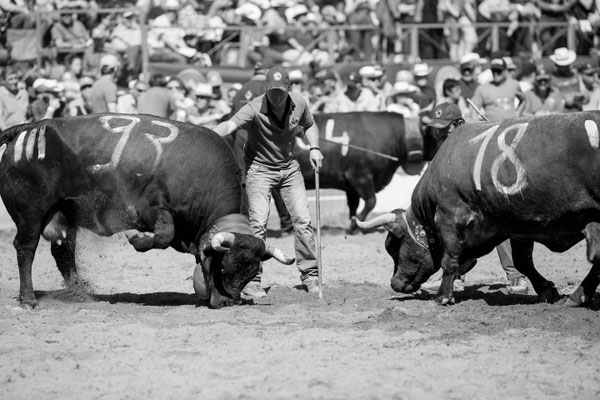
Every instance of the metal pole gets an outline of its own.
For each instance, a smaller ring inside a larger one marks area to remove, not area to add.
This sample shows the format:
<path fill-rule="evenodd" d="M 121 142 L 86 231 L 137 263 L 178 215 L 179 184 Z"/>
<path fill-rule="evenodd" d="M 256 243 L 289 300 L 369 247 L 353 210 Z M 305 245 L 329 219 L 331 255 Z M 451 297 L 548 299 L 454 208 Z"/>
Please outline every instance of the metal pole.
<path fill-rule="evenodd" d="M 318 166 L 314 169 L 315 175 L 316 201 L 317 235 L 317 244 L 316 248 L 317 252 L 318 279 L 318 289 L 319 299 L 323 299 L 322 274 L 321 242 L 321 231 L 320 208 L 320 191 L 319 170 Z"/>
<path fill-rule="evenodd" d="M 483 114 L 479 109 L 472 101 L 470 98 L 467 98 L 466 100 L 467 102 L 477 113 L 484 121 L 489 122 L 489 121 Z"/>
<path fill-rule="evenodd" d="M 350 144 L 338 142 L 322 138 L 319 138 L 319 141 L 322 141 L 335 144 L 341 146 L 347 146 L 350 148 L 369 153 L 395 161 L 399 161 L 400 160 L 396 157 L 392 156 L 368 149 L 358 146 Z"/>

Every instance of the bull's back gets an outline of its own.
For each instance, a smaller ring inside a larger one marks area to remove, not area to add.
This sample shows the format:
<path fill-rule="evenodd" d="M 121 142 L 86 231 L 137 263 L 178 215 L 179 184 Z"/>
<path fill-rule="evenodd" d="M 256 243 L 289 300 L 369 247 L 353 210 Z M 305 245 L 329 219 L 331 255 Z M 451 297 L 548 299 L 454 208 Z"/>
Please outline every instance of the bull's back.
<path fill-rule="evenodd" d="M 2 134 L 0 142 L 7 144 L 2 160 L 0 182 L 3 197 L 16 196 L 18 188 L 10 184 L 16 178 L 29 182 L 30 193 L 38 189 L 40 196 L 46 196 L 48 203 L 67 198 L 75 199 L 84 208 L 120 209 L 124 212 L 138 201 L 151 184 L 166 193 L 173 209 L 184 208 L 193 201 L 197 201 L 196 211 L 206 216 L 208 209 L 223 208 L 225 213 L 232 209 L 239 213 L 241 201 L 241 186 L 236 164 L 231 151 L 226 144 L 216 133 L 204 128 L 146 115 L 101 114 L 78 117 L 47 120 L 11 128 Z M 221 196 L 234 200 L 219 202 L 206 192 L 218 183 Z M 95 217 L 101 216 L 103 212 L 97 212 Z"/>
<path fill-rule="evenodd" d="M 509 216 L 524 222 L 539 220 L 540 225 L 583 212 L 587 215 L 600 214 L 600 156 L 598 138 L 600 123 L 600 111 L 552 115 L 542 117 L 509 119 L 501 122 L 466 125 L 456 130 L 442 146 L 414 192 L 413 202 L 425 198 L 433 199 L 435 203 L 448 205 L 465 203 L 484 214 L 502 220 L 502 216 Z M 508 221 L 513 224 L 520 221 Z"/>

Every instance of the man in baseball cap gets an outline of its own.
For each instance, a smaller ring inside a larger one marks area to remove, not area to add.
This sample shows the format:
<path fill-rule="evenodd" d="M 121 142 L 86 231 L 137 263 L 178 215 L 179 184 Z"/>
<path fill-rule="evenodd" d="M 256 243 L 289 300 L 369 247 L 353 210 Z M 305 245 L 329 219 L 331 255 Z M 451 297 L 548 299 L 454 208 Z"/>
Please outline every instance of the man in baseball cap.
<path fill-rule="evenodd" d="M 290 80 L 288 71 L 280 66 L 275 66 L 268 71 L 265 78 L 266 93 L 253 99 L 239 109 L 230 119 L 219 124 L 214 130 L 221 136 L 226 136 L 241 128 L 248 131 L 248 138 L 244 147 L 244 157 L 246 164 L 246 192 L 248 200 L 249 220 L 254 235 L 264 239 L 266 234 L 272 188 L 280 188 L 282 198 L 292 218 L 297 265 L 304 288 L 311 293 L 318 293 L 318 270 L 314 235 L 309 212 L 303 176 L 298 162 L 293 154 L 297 136 L 303 135 L 309 143 L 309 158 L 312 165 L 317 170 L 321 167 L 323 156 L 319 148 L 319 137 L 318 128 L 306 100 L 302 94 L 290 91 Z M 242 293 L 245 297 L 258 298 L 267 296 L 261 285 L 260 271 L 255 280 L 249 283 Z"/>
<path fill-rule="evenodd" d="M 430 123 L 429 126 L 433 127 L 439 130 L 448 128 L 450 124 L 454 125 L 448 130 L 451 131 L 455 127 L 463 124 L 464 122 L 461 112 L 459 108 L 456 104 L 450 103 L 441 103 L 435 107 L 433 114 L 433 118 Z"/>

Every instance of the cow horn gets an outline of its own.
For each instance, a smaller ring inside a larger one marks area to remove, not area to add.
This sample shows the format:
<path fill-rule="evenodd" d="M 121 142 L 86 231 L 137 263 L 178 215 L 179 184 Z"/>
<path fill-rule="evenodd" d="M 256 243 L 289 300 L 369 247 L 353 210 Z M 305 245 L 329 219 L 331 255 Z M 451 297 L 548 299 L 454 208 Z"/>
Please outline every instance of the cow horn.
<path fill-rule="evenodd" d="M 361 221 L 357 220 L 356 222 L 359 228 L 364 229 L 372 229 L 376 228 L 392 223 L 396 221 L 396 213 L 387 213 L 382 215 L 381 215 L 372 219 L 368 221 Z"/>
<path fill-rule="evenodd" d="M 271 256 L 278 261 L 286 265 L 290 265 L 294 263 L 296 261 L 295 258 L 288 258 L 282 251 L 275 247 L 271 245 L 268 245 L 266 249 L 266 254 Z"/>
<path fill-rule="evenodd" d="M 235 234 L 228 232 L 221 232 L 214 235 L 211 241 L 211 246 L 215 251 L 222 252 L 228 251 L 233 244 L 235 240 Z"/>

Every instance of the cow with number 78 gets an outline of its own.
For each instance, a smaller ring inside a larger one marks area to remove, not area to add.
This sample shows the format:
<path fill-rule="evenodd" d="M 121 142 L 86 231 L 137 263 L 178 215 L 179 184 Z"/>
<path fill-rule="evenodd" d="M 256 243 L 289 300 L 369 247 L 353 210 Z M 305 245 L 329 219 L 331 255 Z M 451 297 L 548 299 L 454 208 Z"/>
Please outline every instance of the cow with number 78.
<path fill-rule="evenodd" d="M 408 210 L 398 209 L 358 225 L 365 228 L 384 226 L 389 232 L 385 245 L 394 262 L 393 289 L 405 293 L 415 292 L 434 273 L 442 267 L 443 275 L 437 299 L 441 304 L 453 304 L 453 282 L 461 267 L 490 252 L 503 241 L 510 238 L 515 267 L 531 281 L 540 302 L 554 302 L 559 299 L 558 290 L 535 269 L 532 256 L 534 241 L 553 251 L 564 252 L 585 238 L 587 245 L 587 258 L 592 264 L 591 270 L 577 289 L 566 299 L 567 305 L 576 306 L 589 304 L 600 281 L 600 188 L 599 110 L 577 113 L 508 119 L 504 121 L 464 125 L 455 130 L 443 144 L 414 190 Z"/>

